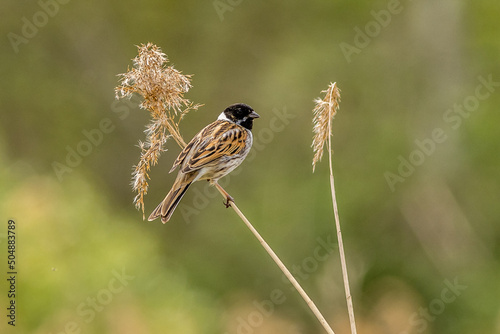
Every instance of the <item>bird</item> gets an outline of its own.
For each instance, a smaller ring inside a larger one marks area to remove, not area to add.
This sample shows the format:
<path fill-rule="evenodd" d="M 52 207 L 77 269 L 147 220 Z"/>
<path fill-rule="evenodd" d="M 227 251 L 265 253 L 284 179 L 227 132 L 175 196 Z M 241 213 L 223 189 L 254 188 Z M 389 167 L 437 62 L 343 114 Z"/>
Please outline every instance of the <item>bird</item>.
<path fill-rule="evenodd" d="M 227 175 L 241 164 L 250 151 L 253 141 L 252 129 L 253 125 L 253 120 L 260 117 L 249 105 L 242 103 L 237 103 L 229 106 L 218 116 L 217 120 L 203 128 L 185 147 L 178 156 L 171 169 L 170 174 L 179 166 L 179 171 L 172 187 L 164 199 L 149 216 L 148 221 L 152 221 L 160 217 L 163 224 L 168 222 L 188 188 L 194 181 L 207 180 L 219 190 L 226 198 L 225 206 L 229 207 L 234 200 L 218 183 L 219 179 Z"/>

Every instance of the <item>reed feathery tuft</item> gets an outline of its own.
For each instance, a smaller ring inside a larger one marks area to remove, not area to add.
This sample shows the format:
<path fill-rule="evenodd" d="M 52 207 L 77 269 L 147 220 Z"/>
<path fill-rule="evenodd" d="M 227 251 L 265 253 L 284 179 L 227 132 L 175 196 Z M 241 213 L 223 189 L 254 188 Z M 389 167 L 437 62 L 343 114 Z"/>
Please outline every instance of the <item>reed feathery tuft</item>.
<path fill-rule="evenodd" d="M 314 134 L 312 146 L 314 153 L 313 164 L 313 173 L 317 162 L 321 161 L 324 145 L 332 134 L 331 129 L 331 123 L 333 118 L 339 109 L 340 95 L 340 90 L 335 83 L 331 83 L 327 90 L 321 91 L 326 94 L 324 99 L 317 98 L 315 101 L 316 105 L 313 111 L 313 130 Z M 331 150 L 331 147 L 327 148 Z"/>
<path fill-rule="evenodd" d="M 189 111 L 198 109 L 201 105 L 193 103 L 183 96 L 191 87 L 191 76 L 183 74 L 172 66 L 167 66 L 168 59 L 158 46 L 150 43 L 138 45 L 138 55 L 133 60 L 133 68 L 121 75 L 120 86 L 115 88 L 116 99 L 131 98 L 135 92 L 144 98 L 139 108 L 149 110 L 152 118 L 145 131 L 146 137 L 146 142 L 139 142 L 141 153 L 140 161 L 134 168 L 131 186 L 137 194 L 134 199 L 134 203 L 137 209 L 142 209 L 144 220 L 144 197 L 148 192 L 149 169 L 156 164 L 166 142 L 171 136 L 182 149 L 186 144 L 179 131 L 179 124 L 182 119 Z"/>

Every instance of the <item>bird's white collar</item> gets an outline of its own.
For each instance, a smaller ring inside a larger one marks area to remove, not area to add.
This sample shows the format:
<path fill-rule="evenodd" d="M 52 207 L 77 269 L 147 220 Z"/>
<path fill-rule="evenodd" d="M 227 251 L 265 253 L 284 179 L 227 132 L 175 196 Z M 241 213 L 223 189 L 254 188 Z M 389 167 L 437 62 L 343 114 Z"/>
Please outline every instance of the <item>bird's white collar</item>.
<path fill-rule="evenodd" d="M 229 120 L 223 111 L 218 117 L 218 120 L 228 121 L 232 121 L 230 119 Z"/>

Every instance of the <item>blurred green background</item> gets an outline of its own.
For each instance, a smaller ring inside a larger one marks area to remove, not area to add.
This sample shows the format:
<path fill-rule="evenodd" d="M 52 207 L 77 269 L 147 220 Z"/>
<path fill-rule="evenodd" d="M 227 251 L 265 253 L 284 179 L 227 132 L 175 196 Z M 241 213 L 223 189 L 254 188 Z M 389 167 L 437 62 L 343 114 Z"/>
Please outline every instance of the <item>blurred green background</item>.
<path fill-rule="evenodd" d="M 127 71 L 140 43 L 153 42 L 162 48 L 176 68 L 194 77 L 188 99 L 206 105 L 184 119 L 180 126 L 186 140 L 211 121 L 230 103 L 247 102 L 261 115 L 254 126 L 255 149 L 241 167 L 222 182 L 244 212 L 310 294 L 337 334 L 349 333 L 349 327 L 332 213 L 326 158 L 311 174 L 312 102 L 334 80 L 342 91 L 342 103 L 333 127 L 334 165 L 338 202 L 359 333 L 500 333 L 500 227 L 499 223 L 500 101 L 500 1 L 465 1 L 229 1 L 15 1 L 3 1 L 0 97 L 0 193 L 1 333 L 256 333 L 325 333 L 314 316 L 236 215 L 222 206 L 222 198 L 204 183 L 194 184 L 169 223 L 145 222 L 132 204 L 131 171 L 139 157 L 138 140 L 143 140 L 148 113 L 137 108 L 137 100 L 115 102 L 114 91 L 120 73 Z M 7 325 L 7 219 L 16 221 L 18 269 L 16 328 Z M 146 200 L 147 215 L 163 198 L 176 176 L 167 173 L 180 150 L 172 140 L 151 175 L 151 188 Z M 54 161 L 67 166 L 57 174 Z M 79 157 L 66 157 L 73 150 L 83 152 Z M 94 133 L 94 144 L 89 145 L 88 134 Z"/>

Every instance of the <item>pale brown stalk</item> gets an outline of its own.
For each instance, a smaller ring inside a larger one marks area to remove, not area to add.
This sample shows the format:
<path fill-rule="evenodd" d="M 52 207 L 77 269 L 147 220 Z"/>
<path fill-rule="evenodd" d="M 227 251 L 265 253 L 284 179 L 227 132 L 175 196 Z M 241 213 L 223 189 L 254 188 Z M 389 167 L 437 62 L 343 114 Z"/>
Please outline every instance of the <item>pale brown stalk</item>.
<path fill-rule="evenodd" d="M 280 269 L 292 284 L 302 297 L 328 334 L 335 334 L 311 298 L 307 294 L 287 268 L 276 254 L 250 222 L 239 209 L 234 202 L 230 200 L 229 204 L 250 230 L 258 240 L 263 247 Z M 217 188 L 220 192 L 225 199 L 224 190 Z"/>
<path fill-rule="evenodd" d="M 322 157 L 324 144 L 327 143 L 327 147 L 329 155 L 329 161 L 330 183 L 332 199 L 332 203 L 339 247 L 339 251 L 348 312 L 350 321 L 351 330 L 351 334 L 357 334 L 352 297 L 350 291 L 348 275 L 346 262 L 339 217 L 335 189 L 334 184 L 331 137 L 332 133 L 331 126 L 333 118 L 339 109 L 340 95 L 340 91 L 335 83 L 331 83 L 326 91 L 321 91 L 326 94 L 324 99 L 315 99 L 316 106 L 313 111 L 314 116 L 313 119 L 314 126 L 313 130 L 315 134 L 313 140 L 312 146 L 315 154 L 313 160 L 313 173 L 315 168 L 316 163 L 320 161 Z"/>
<path fill-rule="evenodd" d="M 179 131 L 179 122 L 186 113 L 192 109 L 196 109 L 201 105 L 194 105 L 182 96 L 191 88 L 190 77 L 183 75 L 172 67 L 166 66 L 167 58 L 157 45 L 150 44 L 139 46 L 139 54 L 134 60 L 134 68 L 122 75 L 121 85 L 116 88 L 116 98 L 129 97 L 134 93 L 140 94 L 144 99 L 140 106 L 150 111 L 152 119 L 146 130 L 147 139 L 145 143 L 140 142 L 139 145 L 142 151 L 140 160 L 133 173 L 133 189 L 138 192 L 134 201 L 137 207 L 142 209 L 144 215 L 144 196 L 147 192 L 148 187 L 149 171 L 151 167 L 156 164 L 166 141 L 172 136 L 182 150 L 186 145 Z M 312 311 L 329 334 L 335 334 L 318 309 L 283 263 L 239 209 L 231 199 L 228 203 L 239 216 L 304 299 Z M 218 189 L 226 200 L 226 193 L 223 188 L 216 184 Z"/>

